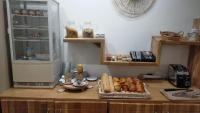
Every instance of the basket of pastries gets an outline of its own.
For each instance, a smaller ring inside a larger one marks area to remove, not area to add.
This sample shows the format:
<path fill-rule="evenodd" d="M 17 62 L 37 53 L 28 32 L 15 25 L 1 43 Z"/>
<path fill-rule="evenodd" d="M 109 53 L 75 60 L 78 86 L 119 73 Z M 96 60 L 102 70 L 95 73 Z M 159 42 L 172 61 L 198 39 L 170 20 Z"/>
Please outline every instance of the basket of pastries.
<path fill-rule="evenodd" d="M 144 82 L 136 78 L 132 77 L 113 77 L 105 73 L 103 73 L 101 77 L 101 80 L 98 81 L 99 89 L 99 97 L 102 98 L 131 98 L 146 99 L 150 98 L 150 92 L 148 91 Z"/>

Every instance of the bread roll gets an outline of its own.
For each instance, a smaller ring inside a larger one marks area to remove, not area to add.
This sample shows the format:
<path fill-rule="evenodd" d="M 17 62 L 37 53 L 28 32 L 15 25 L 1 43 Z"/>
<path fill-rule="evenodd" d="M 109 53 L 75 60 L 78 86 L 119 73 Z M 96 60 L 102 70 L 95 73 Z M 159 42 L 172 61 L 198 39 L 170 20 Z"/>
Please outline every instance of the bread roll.
<path fill-rule="evenodd" d="M 109 79 L 110 89 L 112 93 L 114 90 L 114 88 L 112 76 L 109 76 Z"/>
<path fill-rule="evenodd" d="M 121 85 L 117 82 L 113 82 L 114 88 L 115 91 L 120 92 L 121 90 Z"/>
<path fill-rule="evenodd" d="M 120 81 L 119 78 L 115 77 L 113 77 L 113 82 L 119 82 Z"/>
<path fill-rule="evenodd" d="M 109 78 L 108 74 L 104 73 L 103 73 L 101 77 L 101 81 L 103 85 L 103 88 L 104 92 L 108 92 L 106 93 L 111 92 L 110 83 L 109 82 Z"/>

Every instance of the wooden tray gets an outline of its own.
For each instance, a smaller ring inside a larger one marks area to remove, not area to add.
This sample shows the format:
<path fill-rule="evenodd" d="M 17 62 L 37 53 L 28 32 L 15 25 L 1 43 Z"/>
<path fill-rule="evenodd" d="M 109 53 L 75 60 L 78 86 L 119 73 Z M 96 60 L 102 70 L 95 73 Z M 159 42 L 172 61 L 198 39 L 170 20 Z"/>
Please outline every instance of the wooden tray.
<path fill-rule="evenodd" d="M 102 89 L 101 84 L 101 80 L 99 80 L 98 83 L 99 97 L 102 98 L 125 98 L 140 99 L 149 99 L 150 97 L 150 92 L 148 91 L 146 86 L 144 82 L 145 93 L 144 91 L 144 93 L 130 92 L 117 92 L 105 93 Z"/>

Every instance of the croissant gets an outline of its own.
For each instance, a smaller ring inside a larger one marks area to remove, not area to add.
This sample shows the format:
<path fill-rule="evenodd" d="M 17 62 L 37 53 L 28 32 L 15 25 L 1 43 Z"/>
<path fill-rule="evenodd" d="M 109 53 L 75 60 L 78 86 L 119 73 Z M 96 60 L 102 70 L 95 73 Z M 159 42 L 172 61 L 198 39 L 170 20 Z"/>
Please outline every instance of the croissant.
<path fill-rule="evenodd" d="M 127 80 L 123 77 L 121 78 L 120 79 L 120 84 L 124 84 L 126 81 Z"/>
<path fill-rule="evenodd" d="M 131 77 L 127 77 L 126 80 L 128 83 L 132 83 L 133 81 Z"/>
<path fill-rule="evenodd" d="M 143 84 L 138 84 L 136 85 L 137 91 L 138 92 L 142 93 L 145 92 Z"/>
<path fill-rule="evenodd" d="M 134 92 L 137 91 L 136 85 L 134 84 L 130 84 L 129 89 L 130 92 Z"/>

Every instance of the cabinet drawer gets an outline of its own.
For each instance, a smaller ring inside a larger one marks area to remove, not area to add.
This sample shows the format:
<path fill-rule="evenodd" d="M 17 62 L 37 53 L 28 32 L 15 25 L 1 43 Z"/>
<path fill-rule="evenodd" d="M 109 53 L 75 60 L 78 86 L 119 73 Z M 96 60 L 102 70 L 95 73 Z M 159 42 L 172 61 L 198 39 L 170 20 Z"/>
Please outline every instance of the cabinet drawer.
<path fill-rule="evenodd" d="M 110 102 L 109 107 L 109 113 L 161 113 L 162 111 L 162 104 L 154 104 L 148 103 L 150 104 L 146 103 L 130 103 Z"/>
<path fill-rule="evenodd" d="M 55 113 L 107 113 L 107 102 L 105 101 L 106 102 L 102 101 L 56 101 L 55 104 Z"/>
<path fill-rule="evenodd" d="M 200 113 L 200 104 L 182 104 L 176 103 L 178 104 L 170 103 L 165 103 L 167 104 L 163 104 L 163 112 L 166 113 Z"/>
<path fill-rule="evenodd" d="M 49 101 L 35 100 L 18 100 L 14 99 L 10 100 L 6 99 L 2 99 L 4 100 L 1 100 L 2 108 L 2 113 L 54 113 L 54 105 L 53 101 Z"/>

